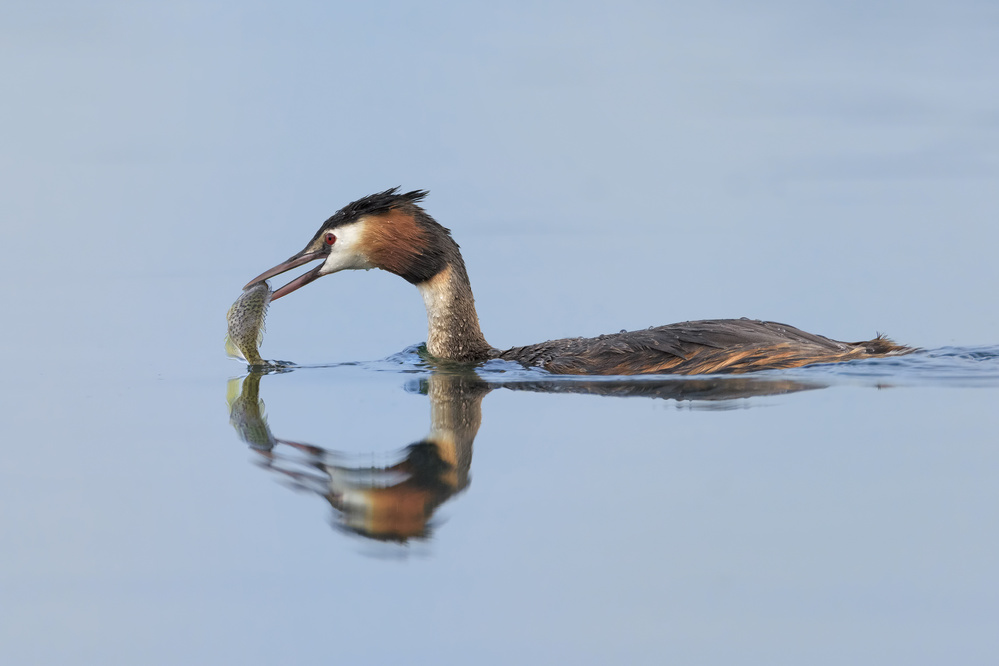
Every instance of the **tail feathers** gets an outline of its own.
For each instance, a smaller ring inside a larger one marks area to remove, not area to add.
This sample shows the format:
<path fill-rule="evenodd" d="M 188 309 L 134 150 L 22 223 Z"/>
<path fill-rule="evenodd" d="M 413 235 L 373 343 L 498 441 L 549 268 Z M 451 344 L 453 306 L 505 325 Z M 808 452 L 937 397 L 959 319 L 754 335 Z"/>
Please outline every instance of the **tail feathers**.
<path fill-rule="evenodd" d="M 910 347 L 903 345 L 899 345 L 882 333 L 878 333 L 875 339 L 867 341 L 859 342 L 854 344 L 864 347 L 866 353 L 873 355 L 898 355 L 914 352 L 915 348 Z"/>

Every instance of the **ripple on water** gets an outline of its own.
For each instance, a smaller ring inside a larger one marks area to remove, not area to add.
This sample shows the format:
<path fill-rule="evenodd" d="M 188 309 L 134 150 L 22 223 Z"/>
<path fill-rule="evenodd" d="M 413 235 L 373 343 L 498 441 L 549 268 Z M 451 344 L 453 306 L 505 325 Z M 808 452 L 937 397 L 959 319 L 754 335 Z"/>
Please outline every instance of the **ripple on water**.
<path fill-rule="evenodd" d="M 839 384 L 868 385 L 975 387 L 999 387 L 999 345 L 974 347 L 944 347 L 917 351 L 911 354 L 830 364 L 820 364 L 793 369 L 764 371 L 741 375 L 713 375 L 691 376 L 662 375 L 622 376 L 584 376 L 554 375 L 538 368 L 526 368 L 515 362 L 494 359 L 474 367 L 436 362 L 428 356 L 424 344 L 411 346 L 382 360 L 298 366 L 294 369 L 353 367 L 376 372 L 396 373 L 410 376 L 437 373 L 474 374 L 487 385 L 517 390 L 674 398 L 680 400 L 708 400 L 715 401 L 828 387 Z M 406 383 L 408 390 L 419 391 L 420 377 Z"/>
<path fill-rule="evenodd" d="M 985 386 L 999 386 L 999 346 L 983 346 L 979 347 L 946 347 L 917 351 L 908 355 L 811 366 L 790 371 L 796 376 L 805 376 L 816 379 L 825 378 L 832 383 L 844 380 L 869 380 L 883 385 L 887 381 L 896 385 Z"/>

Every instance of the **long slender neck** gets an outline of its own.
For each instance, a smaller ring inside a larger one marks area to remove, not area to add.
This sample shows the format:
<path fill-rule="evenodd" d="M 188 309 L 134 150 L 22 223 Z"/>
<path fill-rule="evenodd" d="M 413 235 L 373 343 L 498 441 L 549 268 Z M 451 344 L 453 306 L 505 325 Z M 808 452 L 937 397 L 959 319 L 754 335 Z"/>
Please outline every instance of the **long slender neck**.
<path fill-rule="evenodd" d="M 459 362 L 477 362 L 493 357 L 496 352 L 486 341 L 481 331 L 470 284 L 463 262 L 459 255 L 446 263 L 444 268 L 431 278 L 417 285 L 424 299 L 428 317 L 428 331 L 427 348 L 430 354 L 441 359 Z"/>

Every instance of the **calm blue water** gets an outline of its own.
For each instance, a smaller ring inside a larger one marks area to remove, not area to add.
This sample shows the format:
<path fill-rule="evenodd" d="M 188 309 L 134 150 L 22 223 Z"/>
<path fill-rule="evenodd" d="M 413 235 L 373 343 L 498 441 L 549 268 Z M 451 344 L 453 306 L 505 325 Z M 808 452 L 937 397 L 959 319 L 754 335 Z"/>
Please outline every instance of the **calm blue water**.
<path fill-rule="evenodd" d="M 923 349 L 907 356 L 813 366 L 792 370 L 770 371 L 741 376 L 694 376 L 595 377 L 559 376 L 498 359 L 475 367 L 451 366 L 437 368 L 420 345 L 380 361 L 305 367 L 292 365 L 257 370 L 230 381 L 227 387 L 230 421 L 240 439 L 262 456 L 256 463 L 276 473 L 279 480 L 297 489 L 311 492 L 330 502 L 334 526 L 366 539 L 408 545 L 431 539 L 437 507 L 468 488 L 474 442 L 483 420 L 482 402 L 489 393 L 502 390 L 562 396 L 572 395 L 669 401 L 684 409 L 727 411 L 783 402 L 793 393 L 857 387 L 906 390 L 919 387 L 999 389 L 999 347 Z M 360 371 L 390 375 L 408 393 L 426 396 L 430 413 L 430 433 L 395 451 L 385 450 L 359 454 L 356 445 L 340 449 L 288 440 L 272 432 L 267 420 L 261 385 L 285 390 L 300 375 L 317 373 L 328 382 L 340 382 L 339 373 Z M 396 555 L 408 555 L 409 549 L 396 549 Z"/>
<path fill-rule="evenodd" d="M 999 226 L 999 86 L 999 14 L 990 3 L 821 6 L 773 1 L 742 8 L 724 3 L 509 3 L 493 6 L 196 3 L 163 5 L 30 3 L 0 7 L 0 71 L 3 81 L 0 207 L 4 377 L 0 391 L 6 447 L 0 470 L 0 664 L 414 663 L 991 664 L 999 650 L 999 412 Z M 299 363 L 289 371 L 256 376 L 223 355 L 224 314 L 248 279 L 301 249 L 322 221 L 346 202 L 395 185 L 432 190 L 426 206 L 463 247 L 486 338 L 497 348 L 688 320 L 743 316 L 781 321 L 837 339 L 866 339 L 880 331 L 924 351 L 906 357 L 725 378 L 560 379 L 494 362 L 471 373 L 440 372 L 421 361 L 413 345 L 426 337 L 422 301 L 411 285 L 380 271 L 331 275 L 273 304 L 262 354 Z"/>
<path fill-rule="evenodd" d="M 995 476 L 999 462 L 992 407 L 999 385 L 999 347 L 929 349 L 910 356 L 739 377 L 703 378 L 556 378 L 499 362 L 465 374 L 431 372 L 413 349 L 377 363 L 308 368 L 232 381 L 244 391 L 231 418 L 256 475 L 257 493 L 275 495 L 285 513 L 269 513 L 273 528 L 292 541 L 317 539 L 337 560 L 309 585 L 336 597 L 335 607 L 364 606 L 360 614 L 333 612 L 357 659 L 401 658 L 407 651 L 377 642 L 369 623 L 384 623 L 420 645 L 429 635 L 488 662 L 569 657 L 592 663 L 626 657 L 650 664 L 662 655 L 723 660 L 838 662 L 875 653 L 888 660 L 937 661 L 954 655 L 985 662 L 994 644 L 988 629 L 995 607 Z M 445 483 L 424 447 L 451 439 L 467 446 L 457 489 Z M 379 605 L 365 586 L 383 589 L 391 576 L 393 603 L 414 595 L 434 611 Z M 266 399 L 268 418 L 254 411 L 247 399 Z M 419 493 L 422 523 L 413 518 L 412 494 Z M 632 392 L 654 397 L 612 398 Z"/>

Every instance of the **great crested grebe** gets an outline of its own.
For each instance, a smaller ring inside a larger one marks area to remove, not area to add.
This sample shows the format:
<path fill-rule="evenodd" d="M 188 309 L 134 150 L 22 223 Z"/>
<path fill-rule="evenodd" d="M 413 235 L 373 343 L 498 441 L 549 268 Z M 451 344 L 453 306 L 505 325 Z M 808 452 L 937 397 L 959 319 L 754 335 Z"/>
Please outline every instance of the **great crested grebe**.
<path fill-rule="evenodd" d="M 302 251 L 253 279 L 248 286 L 310 262 L 322 260 L 322 264 L 276 290 L 271 298 L 276 300 L 325 275 L 348 269 L 384 269 L 417 286 L 423 296 L 428 316 L 427 352 L 441 360 L 471 364 L 497 358 L 546 369 L 555 374 L 593 374 L 606 375 L 738 373 L 902 354 L 914 351 L 883 336 L 863 342 L 840 342 L 779 323 L 744 319 L 691 321 L 591 338 L 559 339 L 501 351 L 490 346 L 482 335 L 464 262 L 450 231 L 434 220 L 418 203 L 428 194 L 422 190 L 400 193 L 396 187 L 352 202 L 328 219 Z"/>

